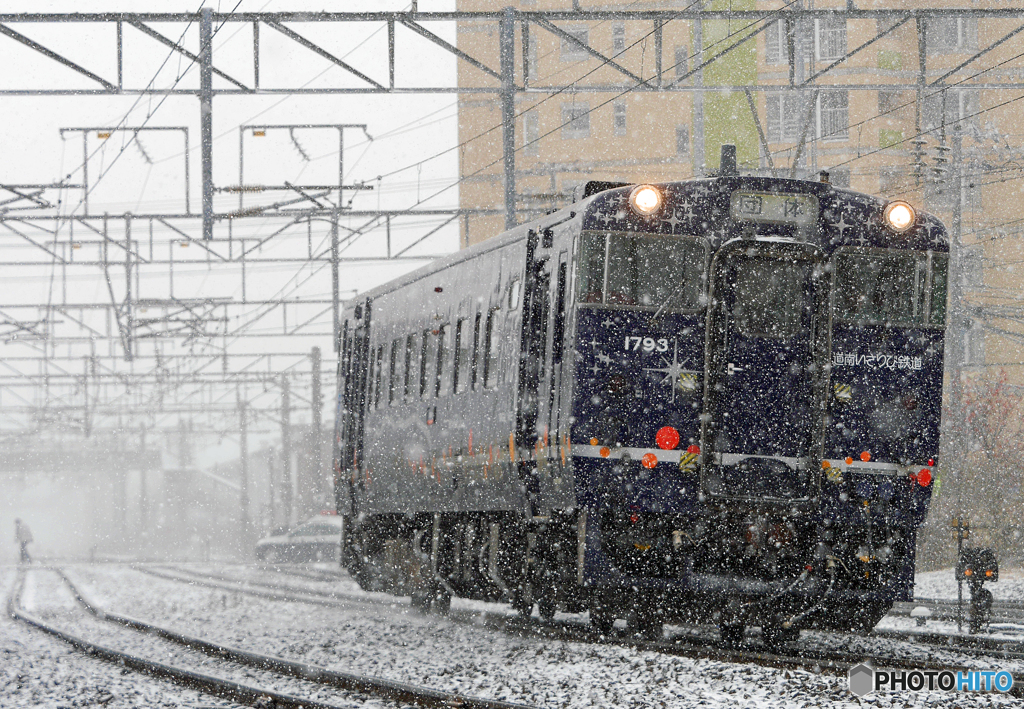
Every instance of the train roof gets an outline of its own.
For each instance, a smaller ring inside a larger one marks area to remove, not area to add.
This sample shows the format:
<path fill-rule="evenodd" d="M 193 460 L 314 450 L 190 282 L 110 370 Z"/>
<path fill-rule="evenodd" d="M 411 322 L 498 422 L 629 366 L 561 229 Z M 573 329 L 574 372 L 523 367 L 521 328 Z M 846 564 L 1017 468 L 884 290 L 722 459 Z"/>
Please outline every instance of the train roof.
<path fill-rule="evenodd" d="M 727 240 L 743 235 L 750 226 L 730 220 L 730 196 L 737 191 L 770 194 L 813 194 L 826 219 L 813 230 L 821 246 L 830 251 L 841 246 L 893 247 L 893 233 L 882 226 L 881 215 L 888 202 L 878 197 L 837 187 L 824 182 L 782 178 L 730 175 L 662 183 L 649 183 L 663 192 L 671 208 L 650 217 L 641 217 L 628 207 L 629 196 L 637 184 L 617 182 L 590 182 L 585 186 L 582 199 L 554 212 L 434 261 L 358 295 L 345 303 L 346 309 L 364 300 L 378 297 L 444 270 L 456 264 L 525 239 L 527 231 L 580 218 L 584 229 L 706 236 L 715 250 Z M 933 215 L 918 211 L 915 225 L 900 237 L 899 248 L 946 252 L 949 244 L 945 226 Z M 787 224 L 758 224 L 758 231 L 779 236 L 794 236 L 798 230 Z M 854 224 L 859 227 L 854 235 Z"/>

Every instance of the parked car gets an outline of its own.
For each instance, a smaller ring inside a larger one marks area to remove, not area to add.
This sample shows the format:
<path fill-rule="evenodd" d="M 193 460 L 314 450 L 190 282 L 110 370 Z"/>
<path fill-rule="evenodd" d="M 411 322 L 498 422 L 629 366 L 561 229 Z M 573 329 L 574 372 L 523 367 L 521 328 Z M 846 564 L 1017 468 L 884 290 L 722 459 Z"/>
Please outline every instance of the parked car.
<path fill-rule="evenodd" d="M 339 560 L 343 520 L 340 516 L 326 514 L 311 518 L 291 531 L 275 530 L 275 533 L 258 541 L 255 548 L 256 559 L 270 563 L 289 562 L 335 562 Z"/>

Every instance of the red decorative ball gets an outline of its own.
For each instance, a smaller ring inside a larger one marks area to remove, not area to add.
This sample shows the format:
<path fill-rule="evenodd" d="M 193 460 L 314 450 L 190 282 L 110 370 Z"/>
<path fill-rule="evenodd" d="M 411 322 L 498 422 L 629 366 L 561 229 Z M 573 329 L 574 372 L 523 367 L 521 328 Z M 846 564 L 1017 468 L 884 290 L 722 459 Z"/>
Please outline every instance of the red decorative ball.
<path fill-rule="evenodd" d="M 676 448 L 680 440 L 680 434 L 676 429 L 670 426 L 664 426 L 657 431 L 656 436 L 656 442 L 659 448 L 666 450 L 671 450 Z"/>

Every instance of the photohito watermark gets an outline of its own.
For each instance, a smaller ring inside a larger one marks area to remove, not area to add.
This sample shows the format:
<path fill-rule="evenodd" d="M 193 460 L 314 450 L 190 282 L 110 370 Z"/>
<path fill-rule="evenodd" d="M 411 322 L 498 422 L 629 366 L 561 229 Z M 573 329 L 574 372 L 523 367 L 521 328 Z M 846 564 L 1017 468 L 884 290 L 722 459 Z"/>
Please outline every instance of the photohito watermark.
<path fill-rule="evenodd" d="M 1013 675 L 1007 671 L 896 670 L 888 669 L 876 669 L 862 662 L 849 670 L 849 686 L 852 693 L 860 697 L 875 691 L 917 691 L 970 692 L 994 691 L 1005 693 L 1012 689 L 1014 682 Z"/>

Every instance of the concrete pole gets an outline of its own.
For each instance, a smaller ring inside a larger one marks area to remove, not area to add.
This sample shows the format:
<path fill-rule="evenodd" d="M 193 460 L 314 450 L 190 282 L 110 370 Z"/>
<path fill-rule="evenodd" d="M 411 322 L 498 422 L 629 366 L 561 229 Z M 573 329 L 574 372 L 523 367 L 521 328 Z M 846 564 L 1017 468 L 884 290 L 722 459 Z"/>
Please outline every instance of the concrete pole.
<path fill-rule="evenodd" d="M 504 195 L 505 229 L 511 229 L 517 224 L 516 211 L 515 144 L 515 113 L 514 40 L 514 8 L 505 6 L 499 25 L 499 49 L 501 84 L 500 100 L 501 104 L 502 137 L 504 172 Z"/>
<path fill-rule="evenodd" d="M 311 504 L 320 505 L 323 489 L 322 452 L 322 407 L 321 368 L 321 351 L 319 347 L 313 347 L 311 354 L 312 384 L 312 411 L 311 420 L 309 493 Z"/>
<path fill-rule="evenodd" d="M 250 537 L 249 491 L 248 448 L 248 431 L 247 408 L 246 402 L 239 391 L 238 402 L 240 430 L 240 497 L 239 501 L 240 507 L 240 541 L 243 546 L 247 545 Z"/>
<path fill-rule="evenodd" d="M 199 49 L 200 69 L 200 120 L 202 199 L 203 238 L 210 241 L 213 237 L 213 220 L 212 133 L 212 9 L 207 7 L 201 10 L 200 21 L 200 45 Z"/>
<path fill-rule="evenodd" d="M 294 483 L 291 472 L 291 459 L 292 455 L 290 413 L 290 382 L 287 375 L 282 375 L 281 380 L 282 393 L 281 410 L 282 438 L 281 468 L 282 480 L 281 494 L 285 517 L 285 523 L 291 527 L 296 523 L 295 496 Z"/>

